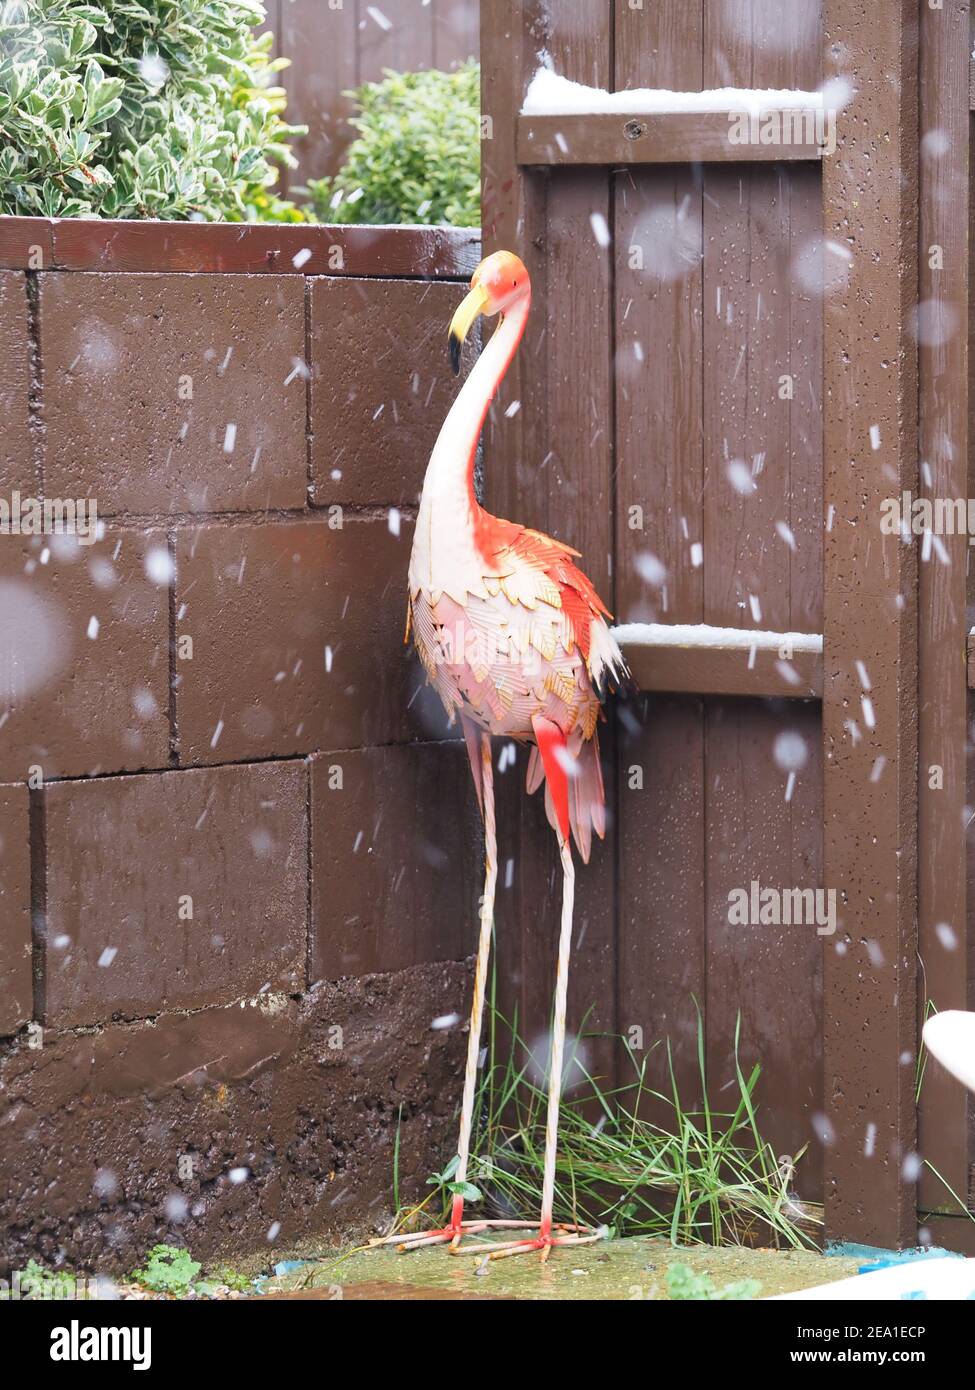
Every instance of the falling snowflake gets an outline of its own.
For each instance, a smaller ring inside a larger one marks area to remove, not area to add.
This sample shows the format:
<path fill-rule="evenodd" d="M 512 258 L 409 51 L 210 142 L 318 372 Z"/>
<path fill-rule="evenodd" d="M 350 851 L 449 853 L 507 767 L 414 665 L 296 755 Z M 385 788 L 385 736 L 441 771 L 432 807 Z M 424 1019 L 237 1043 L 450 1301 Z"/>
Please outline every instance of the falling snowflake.
<path fill-rule="evenodd" d="M 152 547 L 146 554 L 145 561 L 145 571 L 151 581 L 161 587 L 168 585 L 174 576 L 174 563 L 167 548 L 160 546 Z"/>
<path fill-rule="evenodd" d="M 608 248 L 611 242 L 611 236 L 605 216 L 601 212 L 595 211 L 590 216 L 590 222 L 595 239 L 601 248 Z"/>

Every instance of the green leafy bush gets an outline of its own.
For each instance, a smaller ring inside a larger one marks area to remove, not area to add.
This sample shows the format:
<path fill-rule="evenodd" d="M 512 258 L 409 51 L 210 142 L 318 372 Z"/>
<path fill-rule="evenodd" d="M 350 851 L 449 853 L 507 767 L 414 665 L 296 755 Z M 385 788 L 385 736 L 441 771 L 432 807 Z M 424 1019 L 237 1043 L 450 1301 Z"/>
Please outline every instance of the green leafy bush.
<path fill-rule="evenodd" d="M 206 220 L 301 220 L 301 213 L 272 192 L 278 165 L 293 163 L 287 140 L 302 130 L 282 121 L 285 93 L 273 83 L 283 63 L 270 58 L 271 36 L 254 34 L 266 13 L 259 0 L 122 0 L 102 5 L 75 0 L 0 0 L 0 213 L 65 216 L 196 218 Z"/>
<path fill-rule="evenodd" d="M 194 1281 L 201 1270 L 200 1263 L 193 1260 L 187 1250 L 165 1244 L 157 1244 L 149 1250 L 145 1266 L 132 1272 L 132 1279 L 151 1291 L 178 1295 L 184 1295 L 192 1290 Z"/>
<path fill-rule="evenodd" d="M 382 82 L 365 84 L 352 93 L 362 110 L 351 122 L 359 134 L 349 147 L 344 165 L 334 177 L 308 181 L 311 202 L 305 209 L 314 220 L 335 223 L 445 223 L 472 227 L 480 222 L 479 65 L 470 61 L 452 72 L 429 71 L 401 74 L 388 72 Z"/>

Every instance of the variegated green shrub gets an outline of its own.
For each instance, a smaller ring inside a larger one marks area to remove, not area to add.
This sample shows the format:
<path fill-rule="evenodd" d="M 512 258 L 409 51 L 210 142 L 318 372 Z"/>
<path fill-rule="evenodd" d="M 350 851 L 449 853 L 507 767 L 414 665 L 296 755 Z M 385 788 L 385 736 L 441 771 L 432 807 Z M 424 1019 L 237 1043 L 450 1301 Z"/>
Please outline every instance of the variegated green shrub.
<path fill-rule="evenodd" d="M 359 133 L 348 149 L 344 164 L 334 177 L 308 181 L 309 213 L 319 221 L 343 223 L 444 223 L 472 227 L 480 223 L 480 66 L 472 60 L 452 72 L 387 73 L 381 82 L 365 84 L 353 93 L 360 110 L 351 122 Z"/>
<path fill-rule="evenodd" d="M 288 139 L 301 131 L 282 120 L 286 94 L 274 83 L 282 62 L 270 59 L 271 36 L 255 34 L 266 14 L 259 0 L 121 0 L 100 5 L 79 0 L 0 0 L 0 213 L 131 218 L 195 218 L 205 220 L 301 220 L 301 214 L 273 194 L 278 165 L 292 163 Z"/>

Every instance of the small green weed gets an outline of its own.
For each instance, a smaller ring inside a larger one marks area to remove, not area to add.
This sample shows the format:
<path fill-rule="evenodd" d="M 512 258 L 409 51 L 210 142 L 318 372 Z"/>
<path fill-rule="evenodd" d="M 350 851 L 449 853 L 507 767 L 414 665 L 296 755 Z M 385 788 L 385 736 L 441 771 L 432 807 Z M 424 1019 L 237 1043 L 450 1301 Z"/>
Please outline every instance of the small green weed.
<path fill-rule="evenodd" d="M 442 1172 L 433 1175 L 427 1179 L 427 1185 L 437 1187 L 443 1196 L 446 1203 L 452 1197 L 458 1195 L 462 1197 L 465 1202 L 476 1202 L 482 1200 L 482 1193 L 474 1184 L 464 1181 L 456 1181 L 455 1177 L 459 1163 L 459 1156 L 455 1154 Z"/>
<path fill-rule="evenodd" d="M 673 1265 L 668 1269 L 666 1281 L 668 1295 L 671 1300 L 689 1300 L 722 1301 L 749 1300 L 757 1297 L 761 1288 L 759 1281 L 752 1279 L 741 1280 L 716 1288 L 707 1273 L 697 1273 L 684 1265 Z"/>
<path fill-rule="evenodd" d="M 187 1250 L 165 1244 L 157 1244 L 148 1252 L 145 1268 L 134 1270 L 131 1277 L 133 1281 L 154 1292 L 183 1296 L 193 1290 L 194 1282 L 201 1269 L 201 1264 L 193 1260 Z"/>

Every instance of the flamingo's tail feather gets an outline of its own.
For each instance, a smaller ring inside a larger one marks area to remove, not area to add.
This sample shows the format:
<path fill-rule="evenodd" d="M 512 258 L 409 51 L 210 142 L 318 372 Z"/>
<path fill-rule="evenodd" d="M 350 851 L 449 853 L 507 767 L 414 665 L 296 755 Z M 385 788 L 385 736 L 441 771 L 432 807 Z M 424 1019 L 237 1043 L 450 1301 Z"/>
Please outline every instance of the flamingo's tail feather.
<path fill-rule="evenodd" d="M 526 781 L 527 794 L 532 795 L 541 786 L 545 776 L 543 761 L 537 745 L 531 744 Z"/>
<path fill-rule="evenodd" d="M 584 740 L 573 756 L 564 734 L 550 721 L 537 716 L 533 723 L 538 744 L 531 749 L 527 778 L 527 791 L 531 795 L 545 779 L 545 808 L 548 821 L 562 842 L 571 833 L 583 862 L 589 863 L 593 829 L 601 839 L 605 834 L 605 794 L 599 757 L 598 738 L 595 732 L 590 740 Z"/>
<path fill-rule="evenodd" d="M 482 818 L 484 817 L 483 776 L 481 759 L 480 730 L 473 722 L 461 714 L 460 719 L 471 768 L 474 783 Z"/>

